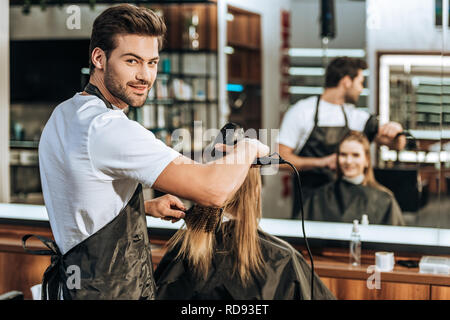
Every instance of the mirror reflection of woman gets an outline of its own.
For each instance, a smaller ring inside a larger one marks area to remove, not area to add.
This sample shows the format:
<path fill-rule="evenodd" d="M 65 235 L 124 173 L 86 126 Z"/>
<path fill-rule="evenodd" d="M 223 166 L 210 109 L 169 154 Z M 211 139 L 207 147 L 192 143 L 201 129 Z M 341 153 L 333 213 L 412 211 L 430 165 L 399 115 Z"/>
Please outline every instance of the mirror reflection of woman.
<path fill-rule="evenodd" d="M 304 205 L 305 219 L 312 220 L 334 222 L 351 222 L 355 219 L 360 220 L 364 214 L 368 216 L 369 224 L 405 225 L 401 210 L 392 192 L 380 184 L 375 179 L 370 154 L 370 143 L 363 133 L 352 131 L 343 138 L 338 147 L 337 160 L 337 180 L 316 190 L 313 195 L 306 199 Z M 299 212 L 296 218 L 301 217 Z"/>
<path fill-rule="evenodd" d="M 261 176 L 258 168 L 251 168 L 242 186 L 224 205 L 224 218 L 218 230 L 209 233 L 189 228 L 181 229 L 169 240 L 169 248 L 155 272 L 155 278 L 157 286 L 156 299 L 230 299 L 237 300 L 310 299 L 311 269 L 301 254 L 286 242 L 260 230 L 258 224 L 261 217 Z M 333 295 L 315 274 L 314 289 L 314 299 L 335 299 Z"/>

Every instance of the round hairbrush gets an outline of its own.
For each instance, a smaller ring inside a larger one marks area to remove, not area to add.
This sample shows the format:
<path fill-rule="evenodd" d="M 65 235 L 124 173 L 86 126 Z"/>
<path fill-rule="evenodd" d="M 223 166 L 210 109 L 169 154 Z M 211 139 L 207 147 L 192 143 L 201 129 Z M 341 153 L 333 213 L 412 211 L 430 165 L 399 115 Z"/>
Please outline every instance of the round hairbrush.
<path fill-rule="evenodd" d="M 207 207 L 196 204 L 194 204 L 191 208 L 186 211 L 184 219 L 187 227 L 193 230 L 198 231 L 202 231 L 208 233 L 217 232 L 220 226 L 222 220 L 223 212 L 223 208 L 213 207 Z"/>

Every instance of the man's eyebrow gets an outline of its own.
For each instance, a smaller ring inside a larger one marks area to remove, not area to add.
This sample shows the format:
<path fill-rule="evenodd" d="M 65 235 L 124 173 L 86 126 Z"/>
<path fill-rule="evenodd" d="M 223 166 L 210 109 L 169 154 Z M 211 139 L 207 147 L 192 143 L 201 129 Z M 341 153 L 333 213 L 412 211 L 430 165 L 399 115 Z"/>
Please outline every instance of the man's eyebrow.
<path fill-rule="evenodd" d="M 121 57 L 127 56 L 130 55 L 128 56 L 133 56 L 138 59 L 143 61 L 145 60 L 141 57 L 133 53 L 124 53 L 126 54 L 122 54 Z M 151 61 L 159 60 L 159 56 L 155 56 L 157 57 L 154 57 L 148 60 Z"/>

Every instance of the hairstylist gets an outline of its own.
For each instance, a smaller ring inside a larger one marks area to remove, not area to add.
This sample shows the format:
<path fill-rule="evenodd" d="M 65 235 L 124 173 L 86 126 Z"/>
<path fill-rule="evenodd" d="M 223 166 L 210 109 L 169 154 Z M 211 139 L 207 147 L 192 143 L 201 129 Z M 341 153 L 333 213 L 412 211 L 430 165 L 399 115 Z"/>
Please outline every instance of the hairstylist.
<path fill-rule="evenodd" d="M 399 123 L 389 122 L 379 127 L 377 117 L 355 107 L 363 88 L 364 76 L 362 71 L 368 67 L 364 60 L 347 57 L 339 57 L 331 61 L 326 70 L 324 93 L 320 96 L 315 96 L 299 101 L 287 111 L 282 122 L 279 137 L 279 153 L 286 160 L 290 162 L 301 171 L 302 190 L 306 198 L 312 194 L 314 190 L 334 180 L 336 164 L 336 152 L 338 144 L 346 134 L 353 130 L 365 133 L 369 140 L 385 145 L 397 150 L 403 149 L 406 144 L 406 137 L 397 135 L 404 130 Z M 298 185 L 294 182 L 294 196 L 292 216 L 297 216 L 300 210 L 300 202 L 298 196 Z"/>
<path fill-rule="evenodd" d="M 52 251 L 52 263 L 45 273 L 43 284 L 43 298 L 60 299 L 154 299 L 155 289 L 145 213 L 161 218 L 183 218 L 183 204 L 175 195 L 208 206 L 220 206 L 243 182 L 254 158 L 268 154 L 268 147 L 255 140 L 245 140 L 239 143 L 231 154 L 227 155 L 230 164 L 200 164 L 182 156 L 156 139 L 154 135 L 136 122 L 128 119 L 122 110 L 128 106 L 142 107 L 156 77 L 159 52 L 166 28 L 163 21 L 149 9 L 130 5 L 119 5 L 106 10 L 96 18 L 93 27 L 90 46 L 90 80 L 84 92 L 76 94 L 56 107 L 45 127 L 39 145 L 40 169 L 44 198 L 55 242 L 42 239 Z M 141 183 L 169 194 L 143 203 Z M 73 279 L 79 269 L 80 279 Z"/>

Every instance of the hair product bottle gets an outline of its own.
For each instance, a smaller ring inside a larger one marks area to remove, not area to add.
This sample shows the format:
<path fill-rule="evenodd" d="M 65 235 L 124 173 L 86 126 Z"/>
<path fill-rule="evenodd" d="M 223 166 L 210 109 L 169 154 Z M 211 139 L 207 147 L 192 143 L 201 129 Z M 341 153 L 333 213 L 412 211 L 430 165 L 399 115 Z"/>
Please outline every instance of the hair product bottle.
<path fill-rule="evenodd" d="M 358 266 L 360 265 L 361 257 L 361 242 L 359 230 L 358 220 L 353 220 L 353 224 L 350 242 L 350 264 L 353 266 Z"/>

